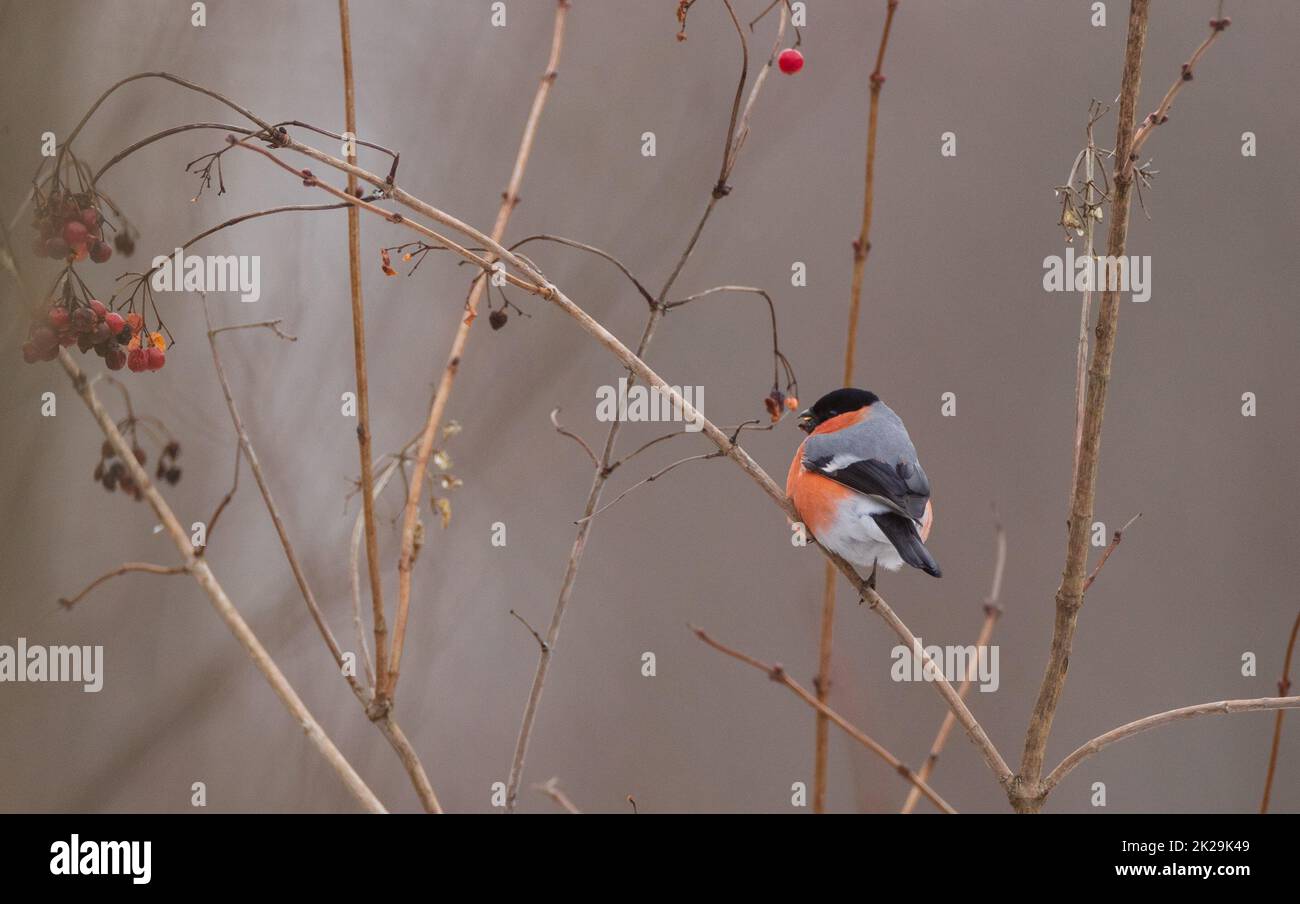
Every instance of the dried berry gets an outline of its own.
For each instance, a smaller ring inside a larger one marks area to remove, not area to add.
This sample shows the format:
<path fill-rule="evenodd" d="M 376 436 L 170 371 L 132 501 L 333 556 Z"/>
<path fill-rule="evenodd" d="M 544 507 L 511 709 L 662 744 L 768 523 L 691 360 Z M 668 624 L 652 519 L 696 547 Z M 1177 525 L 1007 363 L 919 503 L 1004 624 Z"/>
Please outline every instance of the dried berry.
<path fill-rule="evenodd" d="M 504 309 L 492 310 L 489 316 L 489 324 L 493 330 L 499 330 L 508 322 L 508 315 Z"/>

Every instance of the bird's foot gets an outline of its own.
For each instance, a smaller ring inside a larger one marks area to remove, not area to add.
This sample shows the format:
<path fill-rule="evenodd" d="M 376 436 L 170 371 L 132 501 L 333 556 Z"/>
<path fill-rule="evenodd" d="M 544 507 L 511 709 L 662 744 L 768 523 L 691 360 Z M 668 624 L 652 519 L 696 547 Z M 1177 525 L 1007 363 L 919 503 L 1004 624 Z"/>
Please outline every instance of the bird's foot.
<path fill-rule="evenodd" d="M 870 589 L 874 591 L 876 587 L 878 560 L 873 560 L 873 567 L 864 584 Z"/>

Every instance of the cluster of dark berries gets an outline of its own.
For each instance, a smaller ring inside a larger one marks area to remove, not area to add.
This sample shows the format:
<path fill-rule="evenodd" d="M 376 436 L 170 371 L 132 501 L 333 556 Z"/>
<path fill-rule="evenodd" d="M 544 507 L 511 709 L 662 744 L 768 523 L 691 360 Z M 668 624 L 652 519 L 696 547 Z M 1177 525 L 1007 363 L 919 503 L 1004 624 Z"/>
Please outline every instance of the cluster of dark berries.
<path fill-rule="evenodd" d="M 93 476 L 96 481 L 102 484 L 107 491 L 112 492 L 119 490 L 138 502 L 141 498 L 141 489 L 131 476 L 124 462 L 118 459 L 111 444 L 106 440 L 101 447 L 101 458 L 94 469 Z M 132 450 L 137 462 L 143 465 L 147 459 L 145 451 L 137 445 Z"/>
<path fill-rule="evenodd" d="M 93 479 L 102 484 L 108 492 L 120 490 L 137 502 L 143 497 L 141 489 L 131 476 L 124 462 L 117 457 L 111 444 L 106 440 L 101 447 L 101 456 L 93 472 Z M 176 462 L 180 452 L 180 444 L 173 440 L 164 447 L 157 463 L 155 475 L 173 486 L 180 480 L 182 471 Z M 137 444 L 133 447 L 132 452 L 137 462 L 143 466 L 147 461 L 147 452 Z"/>
<path fill-rule="evenodd" d="M 182 472 L 177 462 L 181 447 L 177 441 L 171 440 L 163 449 L 158 460 L 155 473 L 157 479 L 163 480 L 174 486 L 180 479 Z"/>
<path fill-rule="evenodd" d="M 37 256 L 78 263 L 88 257 L 95 263 L 104 263 L 111 258 L 114 249 L 103 238 L 104 221 L 93 194 L 88 192 L 75 193 L 56 189 L 47 197 L 38 202 L 32 225 L 38 232 L 33 241 L 33 250 Z M 115 242 L 121 251 L 123 234 Z"/>
<path fill-rule="evenodd" d="M 64 298 L 51 304 L 42 314 L 33 318 L 26 341 L 22 347 L 23 358 L 28 363 L 53 360 L 57 356 L 59 347 L 77 346 L 84 354 L 92 349 L 103 359 L 110 370 L 119 370 L 125 366 L 136 372 L 161 369 L 165 362 L 165 340 L 160 333 L 149 334 L 145 331 L 142 316 L 133 312 L 124 316 L 110 310 L 96 298 L 85 301 L 66 293 Z"/>

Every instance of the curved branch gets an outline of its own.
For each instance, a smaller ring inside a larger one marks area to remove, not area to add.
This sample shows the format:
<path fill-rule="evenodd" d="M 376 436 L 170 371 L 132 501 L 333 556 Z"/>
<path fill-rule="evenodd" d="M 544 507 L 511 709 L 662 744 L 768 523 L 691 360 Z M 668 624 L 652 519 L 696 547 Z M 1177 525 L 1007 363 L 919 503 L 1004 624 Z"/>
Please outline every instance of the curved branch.
<path fill-rule="evenodd" d="M 833 722 L 855 740 L 889 765 L 945 813 L 953 814 L 957 812 L 921 778 L 885 748 L 853 725 L 793 680 L 779 663 L 770 665 L 715 640 L 700 628 L 689 626 L 699 639 L 715 649 L 727 655 L 766 673 L 770 679 L 785 686 L 803 701 Z"/>
<path fill-rule="evenodd" d="M 1300 708 L 1300 696 L 1215 701 L 1194 705 L 1155 714 L 1126 724 L 1105 733 L 1082 745 L 1066 757 L 1042 782 L 1041 793 L 1044 797 L 1067 775 L 1084 760 L 1115 742 L 1174 721 L 1205 715 Z"/>

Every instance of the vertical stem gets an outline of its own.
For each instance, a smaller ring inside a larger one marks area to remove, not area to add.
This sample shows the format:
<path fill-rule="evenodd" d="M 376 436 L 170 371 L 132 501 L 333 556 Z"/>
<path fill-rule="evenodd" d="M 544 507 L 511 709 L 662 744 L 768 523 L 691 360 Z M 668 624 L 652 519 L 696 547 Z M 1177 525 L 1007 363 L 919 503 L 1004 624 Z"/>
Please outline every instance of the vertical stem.
<path fill-rule="evenodd" d="M 387 664 L 387 635 L 375 520 L 365 332 L 361 279 L 359 210 L 350 205 L 347 212 L 351 305 L 357 397 L 357 432 L 368 573 L 370 581 L 377 680 L 375 690 L 375 701 L 382 706 L 387 702 L 382 680 Z M 345 130 L 356 140 L 355 99 L 348 0 L 339 0 L 339 9 L 345 101 Z M 354 174 L 348 172 L 347 191 L 354 196 L 357 191 L 357 181 Z M 351 165 L 356 163 L 355 144 L 346 158 Z"/>
<path fill-rule="evenodd" d="M 899 0 L 888 0 L 886 16 L 877 53 L 875 67 L 870 76 L 870 91 L 863 214 L 860 234 L 853 244 L 853 264 L 844 367 L 843 387 L 852 386 L 861 295 L 865 265 L 870 249 L 869 238 L 873 212 L 875 161 L 879 100 L 884 80 L 882 69 L 892 23 Z M 836 568 L 829 561 L 825 564 L 819 649 L 819 666 L 814 685 L 818 701 L 825 704 L 829 698 L 833 637 L 833 624 L 836 599 Z M 827 760 L 829 737 L 829 718 L 819 711 L 816 717 L 813 809 L 815 813 L 824 813 L 827 782 Z"/>
<path fill-rule="evenodd" d="M 402 523 L 402 544 L 398 565 L 399 593 L 391 665 L 387 672 L 377 664 L 377 673 L 389 699 L 395 691 L 400 672 L 400 662 L 405 639 L 411 591 L 411 573 L 414 563 L 414 534 L 427 466 L 467 342 L 469 330 L 477 315 L 477 308 L 486 284 L 486 275 L 480 275 L 473 284 L 466 304 L 467 314 L 461 320 L 440 379 L 432 400 L 412 470 Z M 519 202 L 519 192 L 540 119 L 552 86 L 556 79 L 570 0 L 557 0 L 550 54 L 526 123 L 508 185 L 503 195 L 491 235 L 493 242 L 500 243 L 514 208 Z"/>
<path fill-rule="evenodd" d="M 1093 515 L 1101 433 L 1116 337 L 1121 292 L 1109 280 L 1101 298 L 1089 375 L 1080 451 L 1069 520 L 1067 547 L 1062 577 L 1055 599 L 1056 613 L 1049 659 L 1028 728 L 1020 770 L 1009 792 L 1013 806 L 1020 812 L 1038 812 L 1044 799 L 1039 786 L 1051 727 L 1064 685 L 1085 583 L 1090 527 Z M 1135 114 L 1149 14 L 1149 0 L 1131 0 L 1117 127 L 1113 201 L 1107 255 L 1117 258 L 1125 254 L 1134 168 L 1131 158 L 1135 128 Z"/>
<path fill-rule="evenodd" d="M 1278 709 L 1275 719 L 1274 733 L 1271 746 L 1264 788 L 1259 811 L 1262 815 L 1268 811 L 1273 781 L 1276 767 L 1285 710 Z M 1297 616 L 1291 630 L 1286 650 L 1282 672 L 1278 685 L 1278 696 L 1286 696 L 1290 688 L 1290 667 L 1297 640 L 1297 636 L 1300 631 L 1300 612 Z"/>

